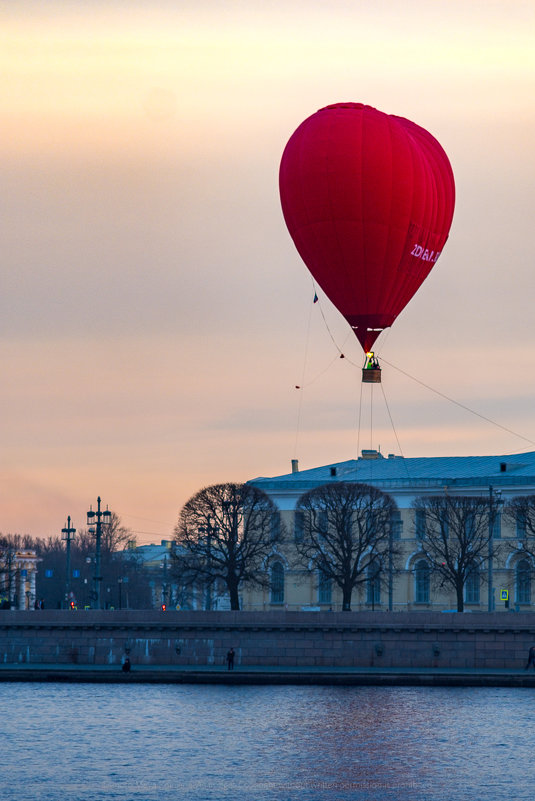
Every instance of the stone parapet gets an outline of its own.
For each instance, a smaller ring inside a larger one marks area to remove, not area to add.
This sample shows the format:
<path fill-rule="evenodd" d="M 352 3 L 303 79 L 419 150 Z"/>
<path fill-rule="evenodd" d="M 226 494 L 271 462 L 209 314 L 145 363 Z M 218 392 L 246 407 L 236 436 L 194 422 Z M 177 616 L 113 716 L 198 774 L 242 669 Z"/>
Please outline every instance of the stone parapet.
<path fill-rule="evenodd" d="M 236 652 L 236 666 L 321 667 L 516 668 L 525 664 L 528 647 L 535 643 L 535 613 L 446 613 L 424 612 L 408 613 L 368 612 L 203 612 L 134 610 L 98 611 L 44 610 L 27 612 L 6 610 L 0 612 L 0 661 L 4 664 L 51 664 L 118 665 L 127 653 L 133 664 L 187 666 L 224 665 L 226 652 L 232 645 Z"/>

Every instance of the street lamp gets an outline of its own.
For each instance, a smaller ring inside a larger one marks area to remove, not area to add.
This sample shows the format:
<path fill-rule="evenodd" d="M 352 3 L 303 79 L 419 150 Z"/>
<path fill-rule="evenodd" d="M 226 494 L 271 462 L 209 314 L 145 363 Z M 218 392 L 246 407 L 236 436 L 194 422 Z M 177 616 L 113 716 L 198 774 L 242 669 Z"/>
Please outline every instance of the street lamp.
<path fill-rule="evenodd" d="M 488 549 L 488 612 L 493 612 L 495 608 L 494 599 L 493 574 L 493 542 L 496 517 L 499 513 L 499 509 L 503 504 L 501 497 L 501 491 L 489 486 L 489 526 Z"/>
<path fill-rule="evenodd" d="M 71 526 L 71 517 L 68 516 L 66 525 L 61 532 L 61 538 L 66 544 L 66 572 L 65 595 L 65 605 L 68 609 L 70 589 L 70 545 L 76 531 L 76 529 Z"/>
<path fill-rule="evenodd" d="M 168 598 L 167 567 L 167 555 L 164 555 L 163 562 L 160 563 L 160 569 L 163 571 L 161 587 L 161 606 L 164 607 L 168 604 L 169 599 Z"/>
<path fill-rule="evenodd" d="M 94 591 L 93 589 L 94 608 L 101 609 L 101 583 L 102 579 L 101 572 L 101 544 L 102 530 L 103 526 L 111 524 L 111 512 L 107 509 L 101 512 L 101 498 L 97 497 L 97 510 L 93 512 L 92 505 L 87 513 L 87 524 L 89 528 L 89 532 L 96 536 L 95 560 Z"/>
<path fill-rule="evenodd" d="M 393 612 L 393 588 L 394 566 L 394 556 L 393 552 L 394 546 L 394 539 L 399 539 L 401 535 L 401 530 L 402 524 L 400 512 L 396 512 L 398 513 L 392 512 L 390 516 L 389 527 L 388 533 L 389 537 L 388 575 L 388 610 Z"/>

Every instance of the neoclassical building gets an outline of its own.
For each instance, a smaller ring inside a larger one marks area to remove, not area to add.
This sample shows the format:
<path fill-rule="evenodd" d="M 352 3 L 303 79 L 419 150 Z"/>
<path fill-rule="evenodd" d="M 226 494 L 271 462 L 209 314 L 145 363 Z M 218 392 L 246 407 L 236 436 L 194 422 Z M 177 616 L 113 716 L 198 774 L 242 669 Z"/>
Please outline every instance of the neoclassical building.
<path fill-rule="evenodd" d="M 35 608 L 36 596 L 36 579 L 38 559 L 34 550 L 25 549 L 0 548 L 0 608 L 17 609 L 22 610 Z"/>
<path fill-rule="evenodd" d="M 285 542 L 275 548 L 266 566 L 270 579 L 270 588 L 263 591 L 243 590 L 242 608 L 251 610 L 284 608 L 315 610 L 341 609 L 341 596 L 337 587 L 304 570 L 295 568 L 292 550 L 294 539 L 302 535 L 302 516 L 295 511 L 298 500 L 303 493 L 330 482 L 358 482 L 372 485 L 390 495 L 397 505 L 395 527 L 397 568 L 388 579 L 378 582 L 371 578 L 356 588 L 352 600 L 352 610 L 456 610 L 455 592 L 443 591 L 435 583 L 421 546 L 420 520 L 413 507 L 415 498 L 445 494 L 492 499 L 496 509 L 491 534 L 500 546 L 495 558 L 478 561 L 465 587 L 465 611 L 503 610 L 507 607 L 519 611 L 535 609 L 535 587 L 532 593 L 532 559 L 521 549 L 522 523 L 508 520 L 501 512 L 503 505 L 514 497 L 535 494 L 535 452 L 495 456 L 408 458 L 390 454 L 386 457 L 379 452 L 369 450 L 356 459 L 300 471 L 296 459 L 292 463 L 292 472 L 282 476 L 257 478 L 249 482 L 267 493 L 279 510 L 274 526 L 282 524 L 286 532 Z"/>

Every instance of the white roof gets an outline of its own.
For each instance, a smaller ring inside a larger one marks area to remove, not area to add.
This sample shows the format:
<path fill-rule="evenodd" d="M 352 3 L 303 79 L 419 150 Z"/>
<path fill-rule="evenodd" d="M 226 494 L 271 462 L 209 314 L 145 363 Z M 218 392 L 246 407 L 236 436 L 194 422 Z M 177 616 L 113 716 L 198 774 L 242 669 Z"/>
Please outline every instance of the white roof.
<path fill-rule="evenodd" d="M 422 457 L 408 458 L 390 455 L 386 457 L 377 452 L 365 452 L 373 457 L 354 459 L 290 473 L 275 477 L 259 477 L 248 482 L 267 492 L 301 492 L 331 481 L 347 481 L 374 484 L 387 487 L 446 486 L 489 486 L 520 489 L 519 485 L 535 485 L 535 452 L 503 455 L 456 457 Z"/>

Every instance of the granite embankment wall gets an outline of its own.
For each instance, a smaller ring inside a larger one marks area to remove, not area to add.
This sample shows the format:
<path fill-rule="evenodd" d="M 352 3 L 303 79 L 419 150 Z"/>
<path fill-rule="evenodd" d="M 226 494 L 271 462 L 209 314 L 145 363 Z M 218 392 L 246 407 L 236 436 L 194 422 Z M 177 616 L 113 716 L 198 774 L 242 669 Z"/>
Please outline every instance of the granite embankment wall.
<path fill-rule="evenodd" d="M 280 666 L 500 668 L 514 668 L 524 666 L 528 647 L 535 642 L 535 613 L 498 613 L 492 614 L 352 612 L 348 613 L 280 612 L 87 611 L 50 610 L 22 611 L 0 611 L 0 661 L 4 664 L 59 664 L 118 665 L 127 653 L 133 664 L 158 665 L 223 665 L 228 647 L 234 646 L 237 665 Z"/>

